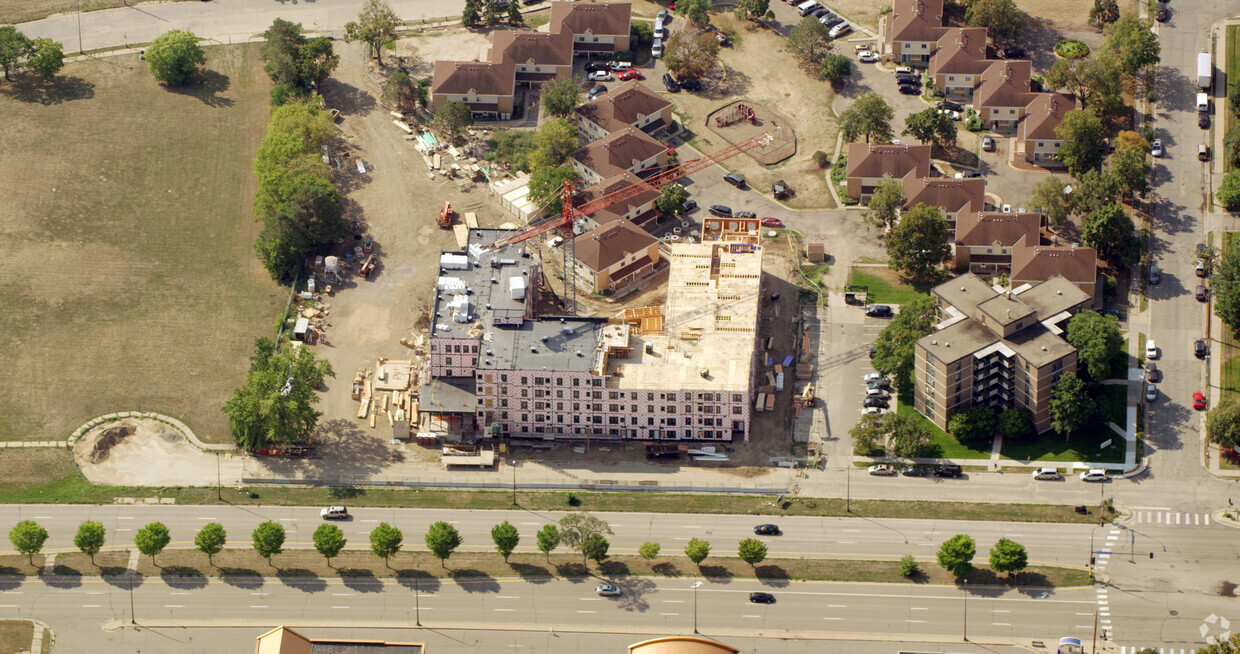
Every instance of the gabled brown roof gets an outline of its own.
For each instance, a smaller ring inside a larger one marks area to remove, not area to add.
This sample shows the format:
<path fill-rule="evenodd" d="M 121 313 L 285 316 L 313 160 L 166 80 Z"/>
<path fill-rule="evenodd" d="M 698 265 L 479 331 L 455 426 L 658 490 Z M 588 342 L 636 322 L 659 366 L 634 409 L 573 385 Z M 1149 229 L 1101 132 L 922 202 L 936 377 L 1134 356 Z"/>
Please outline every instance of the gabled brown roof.
<path fill-rule="evenodd" d="M 1040 241 L 1041 214 L 1030 213 L 975 212 L 959 214 L 956 221 L 956 229 L 955 244 L 962 246 L 989 246 L 1010 247 L 1014 246 L 1023 239 L 1026 245 L 1037 245 Z"/>
<path fill-rule="evenodd" d="M 623 219 L 625 214 L 635 207 L 641 206 L 656 200 L 660 195 L 660 191 L 651 186 L 632 172 L 625 171 L 621 174 L 606 178 L 601 182 L 585 189 L 580 195 L 579 203 L 590 202 L 630 186 L 640 186 L 643 190 L 638 194 L 605 208 L 596 211 L 590 214 L 590 218 L 596 223 L 603 225 Z"/>
<path fill-rule="evenodd" d="M 590 143 L 572 154 L 572 158 L 593 172 L 605 178 L 623 173 L 637 163 L 649 159 L 666 150 L 667 146 L 654 139 L 637 128 L 628 127 L 614 132 L 603 138 Z"/>
<path fill-rule="evenodd" d="M 937 41 L 947 28 L 943 27 L 943 0 L 895 0 L 892 13 L 889 18 L 890 32 L 890 41 Z"/>
<path fill-rule="evenodd" d="M 903 145 L 852 143 L 848 145 L 846 178 L 875 178 L 889 176 L 900 180 L 910 173 L 914 173 L 916 177 L 924 177 L 929 174 L 931 153 L 931 145 Z"/>
<path fill-rule="evenodd" d="M 1033 100 L 1035 95 L 1031 90 L 1031 62 L 1027 60 L 1002 60 L 993 62 L 982 74 L 982 82 L 975 95 L 974 104 L 978 107 L 1025 107 Z"/>
<path fill-rule="evenodd" d="M 464 94 L 472 92 L 482 95 L 495 95 L 506 96 L 514 94 L 515 68 L 511 61 L 500 63 L 485 62 L 447 61 L 436 61 L 431 89 L 432 93 Z"/>
<path fill-rule="evenodd" d="M 497 63 L 507 60 L 517 64 L 529 64 L 571 66 L 573 53 L 572 35 L 568 33 L 547 33 L 524 31 L 504 30 L 493 33 L 491 61 Z"/>
<path fill-rule="evenodd" d="M 642 117 L 657 114 L 672 104 L 635 79 L 618 86 L 615 91 L 604 94 L 580 107 L 576 110 L 579 115 L 596 124 L 610 132 L 630 126 Z"/>
<path fill-rule="evenodd" d="M 939 208 L 945 212 L 956 213 L 975 213 L 983 210 L 985 203 L 985 178 L 968 178 L 964 179 L 946 178 L 919 178 L 909 177 L 904 179 L 905 209 L 922 203 Z"/>
<path fill-rule="evenodd" d="M 596 272 L 606 269 L 630 255 L 644 250 L 657 242 L 656 238 L 626 220 L 617 220 L 584 233 L 575 239 L 575 256 L 577 260 Z"/>
<path fill-rule="evenodd" d="M 591 2 L 583 0 L 578 2 L 552 2 L 549 26 L 549 32 L 554 33 L 566 31 L 574 35 L 591 34 L 595 35 L 628 36 L 630 31 L 631 4 L 626 2 Z"/>
<path fill-rule="evenodd" d="M 986 59 L 987 28 L 948 28 L 944 34 L 937 40 L 936 49 L 929 62 L 929 71 L 932 75 L 943 74 L 965 74 L 976 75 L 985 71 L 992 62 Z"/>
<path fill-rule="evenodd" d="M 1015 248 L 1012 253 L 1012 268 L 1011 281 L 1016 282 L 1047 281 L 1058 274 L 1074 283 L 1095 283 L 1097 271 L 1097 253 L 1094 248 L 1086 247 L 1041 246 Z"/>
<path fill-rule="evenodd" d="M 1075 108 L 1075 96 L 1057 93 L 1037 93 L 1026 109 L 1026 115 L 1023 120 L 1021 130 L 1023 139 L 1027 140 L 1034 139 L 1059 140 L 1054 130 L 1062 121 L 1066 113 Z"/>

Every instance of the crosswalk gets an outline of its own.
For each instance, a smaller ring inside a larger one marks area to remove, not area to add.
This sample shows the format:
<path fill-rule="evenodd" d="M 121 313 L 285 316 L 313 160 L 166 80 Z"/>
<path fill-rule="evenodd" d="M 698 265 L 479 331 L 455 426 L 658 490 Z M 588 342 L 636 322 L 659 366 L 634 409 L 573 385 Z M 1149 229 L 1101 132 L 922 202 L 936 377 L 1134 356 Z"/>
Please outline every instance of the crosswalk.
<path fill-rule="evenodd" d="M 1159 654 L 1192 654 L 1197 651 L 1197 648 L 1156 648 Z M 1121 650 L 1120 654 L 1134 654 L 1144 648 L 1136 646 L 1121 646 Z"/>
<path fill-rule="evenodd" d="M 1143 524 L 1160 524 L 1168 526 L 1210 526 L 1210 513 L 1192 513 L 1158 510 L 1134 510 L 1135 522 Z"/>

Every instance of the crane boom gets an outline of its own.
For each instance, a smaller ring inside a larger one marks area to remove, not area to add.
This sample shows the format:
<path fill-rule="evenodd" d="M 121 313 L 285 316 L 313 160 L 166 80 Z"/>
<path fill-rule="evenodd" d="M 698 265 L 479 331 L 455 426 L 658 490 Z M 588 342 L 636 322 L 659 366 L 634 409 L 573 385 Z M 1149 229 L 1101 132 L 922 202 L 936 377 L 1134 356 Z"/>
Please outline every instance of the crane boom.
<path fill-rule="evenodd" d="M 571 316 L 576 314 L 573 244 L 573 224 L 578 219 L 641 194 L 652 188 L 659 189 L 669 183 L 751 149 L 769 144 L 773 138 L 766 132 L 731 145 L 713 153 L 691 160 L 662 172 L 642 182 L 630 185 L 577 207 L 572 206 L 573 182 L 565 182 L 561 198 L 561 215 L 517 233 L 498 240 L 485 249 L 492 251 L 529 240 L 557 229 L 562 232 L 563 264 L 565 290 L 564 295 L 564 308 Z"/>

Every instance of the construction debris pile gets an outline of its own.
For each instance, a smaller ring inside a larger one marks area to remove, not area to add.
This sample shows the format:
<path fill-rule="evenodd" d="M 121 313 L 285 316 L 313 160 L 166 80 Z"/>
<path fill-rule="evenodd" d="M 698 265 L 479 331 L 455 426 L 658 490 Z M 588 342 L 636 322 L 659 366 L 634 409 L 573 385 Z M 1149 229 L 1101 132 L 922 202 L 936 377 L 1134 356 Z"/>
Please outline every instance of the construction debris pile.
<path fill-rule="evenodd" d="M 367 420 L 372 429 L 377 427 L 379 413 L 383 414 L 393 432 L 393 438 L 407 441 L 410 437 L 410 423 L 416 424 L 418 419 L 418 394 L 416 382 L 417 374 L 412 360 L 391 360 L 379 358 L 374 369 L 365 369 L 357 372 L 352 383 L 352 397 L 359 402 L 358 419 Z"/>

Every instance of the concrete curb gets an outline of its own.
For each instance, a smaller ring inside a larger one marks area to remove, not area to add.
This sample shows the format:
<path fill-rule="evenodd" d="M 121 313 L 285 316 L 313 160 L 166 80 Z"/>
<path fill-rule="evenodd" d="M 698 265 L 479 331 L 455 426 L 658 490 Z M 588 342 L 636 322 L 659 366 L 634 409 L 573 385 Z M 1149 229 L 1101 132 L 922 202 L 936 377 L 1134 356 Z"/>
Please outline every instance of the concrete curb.
<path fill-rule="evenodd" d="M 1211 516 L 1216 523 L 1235 529 L 1240 529 L 1240 522 L 1227 517 L 1226 516 L 1227 511 L 1235 509 L 1220 509 L 1211 513 Z"/>

